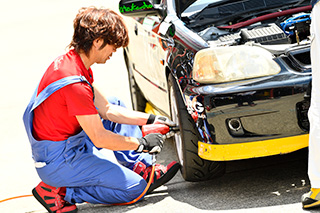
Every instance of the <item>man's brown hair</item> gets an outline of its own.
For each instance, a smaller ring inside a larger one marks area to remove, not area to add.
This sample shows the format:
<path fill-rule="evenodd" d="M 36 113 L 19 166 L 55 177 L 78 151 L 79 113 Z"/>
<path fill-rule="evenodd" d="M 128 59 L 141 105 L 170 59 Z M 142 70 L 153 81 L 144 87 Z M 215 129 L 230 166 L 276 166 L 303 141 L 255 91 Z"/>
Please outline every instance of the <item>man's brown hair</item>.
<path fill-rule="evenodd" d="M 100 38 L 104 40 L 104 43 L 101 48 L 105 47 L 107 44 L 116 46 L 116 48 L 123 47 L 127 47 L 129 40 L 128 31 L 121 16 L 109 9 L 100 9 L 93 7 L 85 7 L 80 9 L 74 21 L 74 32 L 72 40 L 70 44 L 69 43 L 69 48 L 74 48 L 77 52 L 84 51 L 85 54 L 88 55 L 93 43 L 94 39 Z"/>

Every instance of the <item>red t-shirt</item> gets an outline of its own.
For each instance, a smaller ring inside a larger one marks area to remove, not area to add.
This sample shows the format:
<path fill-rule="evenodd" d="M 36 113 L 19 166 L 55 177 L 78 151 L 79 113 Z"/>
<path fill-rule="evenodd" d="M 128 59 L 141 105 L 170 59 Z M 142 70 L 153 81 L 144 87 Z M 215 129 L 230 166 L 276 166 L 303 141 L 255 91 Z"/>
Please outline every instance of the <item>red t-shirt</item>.
<path fill-rule="evenodd" d="M 50 96 L 34 110 L 33 129 L 33 134 L 36 140 L 44 140 L 59 141 L 67 139 L 69 137 L 78 133 L 82 130 L 75 116 L 78 115 L 85 115 L 98 114 L 93 101 L 93 91 L 89 84 L 85 82 L 79 82 L 61 88 Z M 51 83 L 68 76 L 81 75 L 85 77 L 91 85 L 93 82 L 93 77 L 91 69 L 87 70 L 84 65 L 80 57 L 75 50 L 71 50 L 67 53 L 57 58 L 49 67 L 41 79 L 38 89 L 38 94 L 47 86 Z"/>

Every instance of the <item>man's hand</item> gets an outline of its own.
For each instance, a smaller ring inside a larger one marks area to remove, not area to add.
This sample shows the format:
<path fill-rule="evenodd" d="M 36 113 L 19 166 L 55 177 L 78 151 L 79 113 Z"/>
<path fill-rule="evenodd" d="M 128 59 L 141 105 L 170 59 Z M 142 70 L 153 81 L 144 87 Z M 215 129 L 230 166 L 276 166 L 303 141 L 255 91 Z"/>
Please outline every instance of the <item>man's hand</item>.
<path fill-rule="evenodd" d="M 176 124 L 168 118 L 164 116 L 158 116 L 151 114 L 150 113 L 149 120 L 148 118 L 147 124 L 165 124 L 169 126 L 176 126 Z"/>
<path fill-rule="evenodd" d="M 144 137 L 140 138 L 138 138 L 140 144 L 136 152 L 141 152 L 146 151 L 152 154 L 154 153 L 156 154 L 161 152 L 163 145 L 164 139 L 162 134 L 158 133 L 151 133 L 153 134 L 149 134 Z"/>

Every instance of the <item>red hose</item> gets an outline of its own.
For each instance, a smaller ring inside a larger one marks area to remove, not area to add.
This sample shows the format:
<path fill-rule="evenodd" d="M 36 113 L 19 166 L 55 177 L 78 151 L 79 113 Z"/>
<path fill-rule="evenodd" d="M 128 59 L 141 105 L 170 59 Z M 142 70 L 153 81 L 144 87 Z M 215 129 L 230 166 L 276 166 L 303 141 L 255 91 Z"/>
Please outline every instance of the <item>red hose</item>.
<path fill-rule="evenodd" d="M 150 177 L 147 185 L 143 192 L 136 198 L 133 200 L 129 202 L 123 203 L 107 204 L 109 205 L 120 206 L 125 205 L 129 205 L 134 203 L 140 200 L 147 192 L 151 184 L 154 177 L 155 165 L 152 165 L 152 169 Z M 0 199 L 0 203 L 11 200 L 19 198 L 28 197 L 34 196 L 32 195 L 20 195 L 22 196 L 17 196 L 8 198 L 1 200 Z"/>
<path fill-rule="evenodd" d="M 0 199 L 0 203 L 11 200 L 19 198 L 28 197 L 34 196 L 32 195 L 20 195 L 22 196 L 17 196 L 8 198 L 1 200 Z"/>
<path fill-rule="evenodd" d="M 268 14 L 252 19 L 246 21 L 231 25 L 227 26 L 218 26 L 219 29 L 238 29 L 242 27 L 248 26 L 255 23 L 273 18 L 274 18 L 295 13 L 308 11 L 312 9 L 312 7 L 311 5 L 307 5 L 309 6 L 300 7 L 286 10 L 278 12 Z"/>
<path fill-rule="evenodd" d="M 112 204 L 110 205 L 118 206 L 129 205 L 134 203 L 140 200 L 147 192 L 151 184 L 154 177 L 155 165 L 152 165 L 152 169 L 150 177 L 147 185 L 145 189 L 140 195 L 141 196 L 139 196 L 133 200 L 129 202 L 123 203 L 118 203 Z"/>

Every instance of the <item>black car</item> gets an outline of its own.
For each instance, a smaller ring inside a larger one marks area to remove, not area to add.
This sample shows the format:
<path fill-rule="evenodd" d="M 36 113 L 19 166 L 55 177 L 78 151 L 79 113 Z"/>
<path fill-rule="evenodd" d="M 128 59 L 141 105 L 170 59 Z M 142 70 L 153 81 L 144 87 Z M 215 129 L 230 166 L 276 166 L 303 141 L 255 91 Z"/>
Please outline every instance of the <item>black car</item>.
<path fill-rule="evenodd" d="M 307 114 L 310 103 L 311 76 L 310 47 L 310 19 L 311 8 L 309 0 L 167 0 L 120 0 L 119 9 L 124 16 L 129 30 L 130 44 L 123 50 L 127 66 L 133 106 L 135 110 L 155 109 L 160 113 L 171 117 L 179 126 L 180 132 L 174 135 L 177 155 L 182 166 L 181 172 L 185 180 L 192 181 L 206 180 L 224 174 L 226 161 L 254 158 L 289 153 L 307 147 L 309 125 Z"/>

